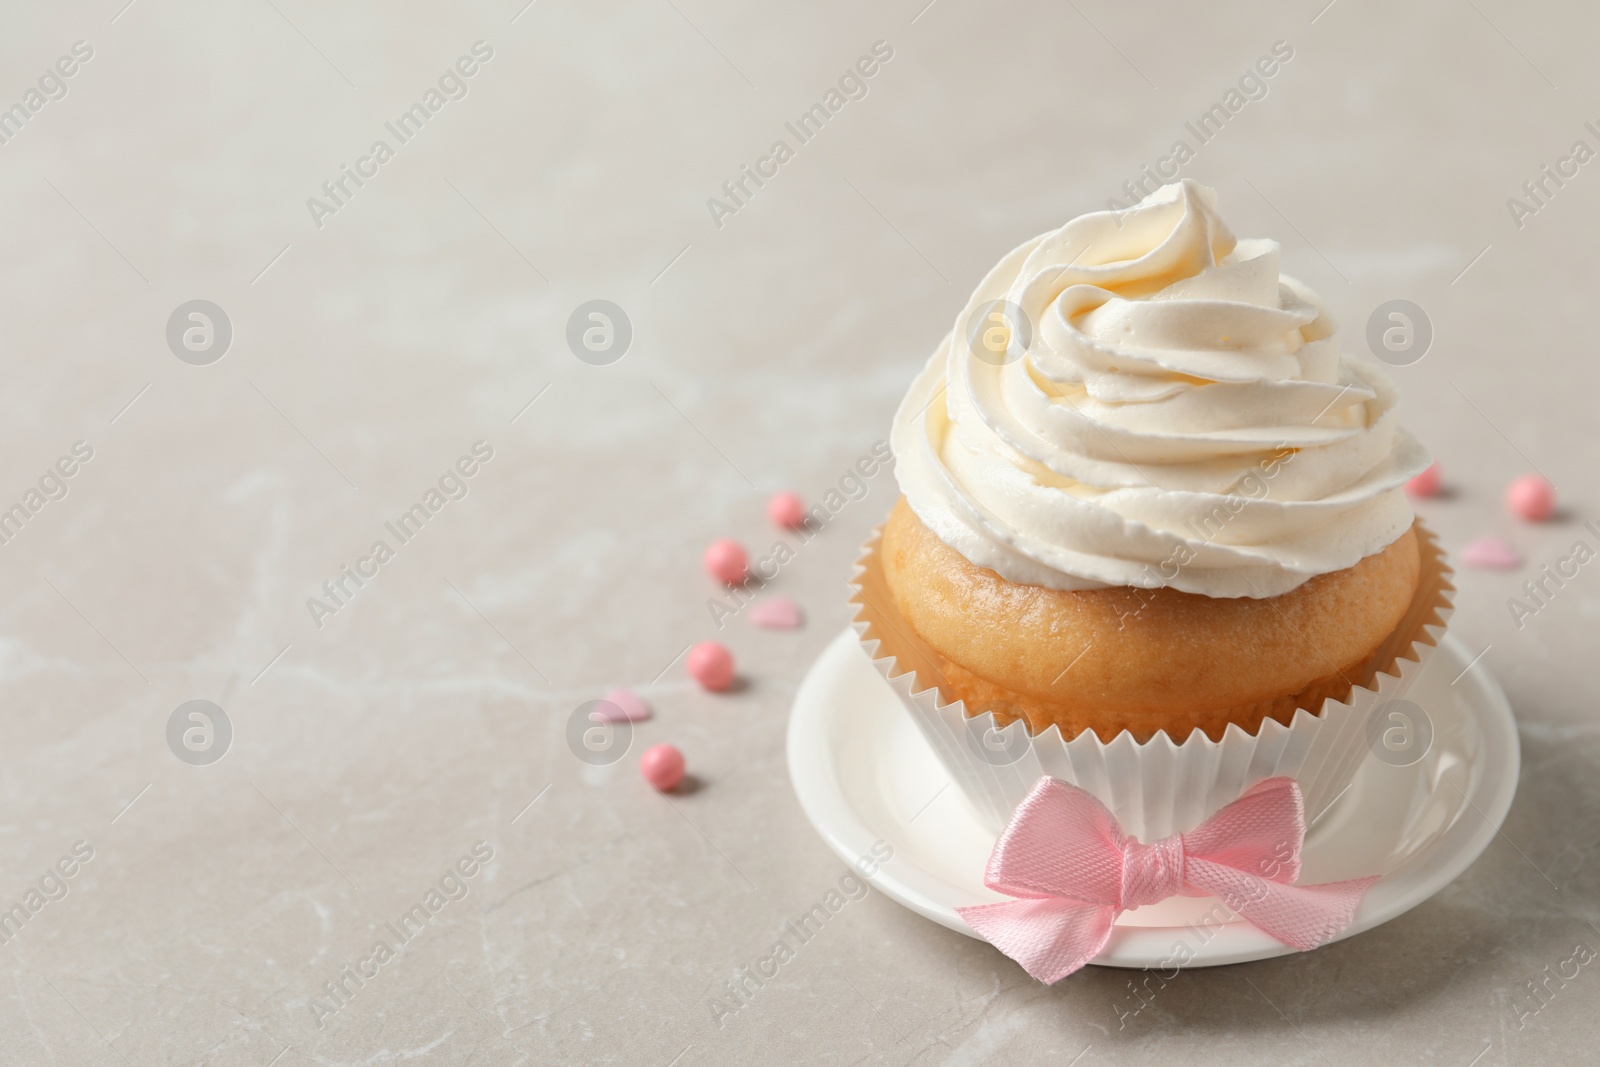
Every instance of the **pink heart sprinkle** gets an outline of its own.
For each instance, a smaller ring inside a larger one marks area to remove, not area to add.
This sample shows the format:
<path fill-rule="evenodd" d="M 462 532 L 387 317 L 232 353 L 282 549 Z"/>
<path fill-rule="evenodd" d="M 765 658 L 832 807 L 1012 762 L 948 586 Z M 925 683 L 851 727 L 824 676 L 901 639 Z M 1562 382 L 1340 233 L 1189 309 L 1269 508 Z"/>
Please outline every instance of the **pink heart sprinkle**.
<path fill-rule="evenodd" d="M 1463 563 L 1475 567 L 1504 570 L 1513 569 L 1521 565 L 1523 561 L 1515 547 L 1501 538 L 1486 535 L 1469 542 L 1462 550 L 1460 557 Z"/>
<path fill-rule="evenodd" d="M 757 626 L 770 629 L 797 629 L 802 625 L 803 619 L 800 607 L 791 599 L 783 596 L 774 596 L 752 606 L 749 613 L 750 622 Z"/>
<path fill-rule="evenodd" d="M 602 699 L 616 709 L 614 713 L 603 707 L 598 709 L 593 713 L 611 722 L 626 721 L 632 722 L 645 720 L 651 718 L 651 710 L 643 700 L 629 689 L 617 688 L 607 692 Z"/>

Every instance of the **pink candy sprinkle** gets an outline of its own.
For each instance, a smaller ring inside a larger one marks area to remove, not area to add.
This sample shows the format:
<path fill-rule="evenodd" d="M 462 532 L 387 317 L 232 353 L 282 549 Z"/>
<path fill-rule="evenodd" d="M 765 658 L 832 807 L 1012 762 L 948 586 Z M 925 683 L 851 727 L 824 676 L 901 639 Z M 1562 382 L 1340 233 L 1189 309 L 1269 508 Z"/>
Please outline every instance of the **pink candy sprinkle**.
<path fill-rule="evenodd" d="M 804 525 L 806 518 L 805 502 L 798 494 L 791 491 L 783 491 L 772 496 L 768 505 L 768 513 L 773 522 L 779 526 L 794 529 Z"/>
<path fill-rule="evenodd" d="M 605 702 L 593 713 L 610 722 L 626 721 L 631 722 L 642 721 L 650 718 L 651 712 L 647 704 L 636 694 L 624 687 L 608 691 L 601 699 Z"/>
<path fill-rule="evenodd" d="M 687 669 L 690 675 L 706 689 L 718 692 L 727 690 L 732 684 L 734 677 L 734 660 L 730 651 L 720 643 L 708 641 L 695 645 L 689 652 L 687 658 Z"/>
<path fill-rule="evenodd" d="M 1514 546 L 1499 537 L 1486 536 L 1477 538 L 1465 545 L 1460 555 L 1462 562 L 1467 565 L 1477 567 L 1502 570 L 1514 569 L 1522 564 L 1522 558 Z"/>
<path fill-rule="evenodd" d="M 1428 498 L 1437 496 L 1441 490 L 1442 481 L 1440 464 L 1436 461 L 1425 470 L 1425 471 L 1408 481 L 1405 486 L 1406 492 L 1413 497 Z"/>
<path fill-rule="evenodd" d="M 749 621 L 758 627 L 790 630 L 799 628 L 803 621 L 801 610 L 794 600 L 783 596 L 774 596 L 754 604 L 749 610 Z"/>
<path fill-rule="evenodd" d="M 663 743 L 647 748 L 640 758 L 640 769 L 644 778 L 658 790 L 665 792 L 675 789 L 682 781 L 685 775 L 686 764 L 684 756 L 678 748 L 670 744 Z"/>
<path fill-rule="evenodd" d="M 1555 488 L 1539 475 L 1530 474 L 1522 476 L 1511 483 L 1506 498 L 1508 507 L 1516 514 L 1529 521 L 1542 521 L 1547 519 L 1555 512 Z"/>
<path fill-rule="evenodd" d="M 729 585 L 738 585 L 744 581 L 748 573 L 748 554 L 742 545 L 731 539 L 719 539 L 711 544 L 706 550 L 703 562 L 708 574 Z"/>

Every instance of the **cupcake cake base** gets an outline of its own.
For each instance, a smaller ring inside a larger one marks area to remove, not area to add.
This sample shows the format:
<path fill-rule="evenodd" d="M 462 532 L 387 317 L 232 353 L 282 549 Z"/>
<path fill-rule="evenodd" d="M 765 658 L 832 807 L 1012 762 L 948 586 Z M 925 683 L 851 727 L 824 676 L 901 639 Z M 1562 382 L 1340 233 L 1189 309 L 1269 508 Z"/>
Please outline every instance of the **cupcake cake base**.
<path fill-rule="evenodd" d="M 939 684 L 973 711 L 993 711 L 1001 726 L 1021 717 L 1034 735 L 1056 725 L 1067 738 L 1091 730 L 1105 742 L 1126 730 L 1143 743 L 1162 730 L 1180 744 L 1196 729 L 1219 741 L 1231 722 L 1252 733 L 1269 717 L 1288 726 L 1299 708 L 1317 710 L 1325 700 L 1346 700 L 1353 685 L 1367 683 L 1414 599 L 1421 566 L 1415 529 L 1349 569 L 1318 576 L 1279 597 L 1214 599 L 1169 588 L 1120 587 L 1073 592 L 1012 583 L 965 560 L 925 526 L 902 497 L 884 528 L 879 556 L 898 613 L 936 653 Z"/>
<path fill-rule="evenodd" d="M 885 573 L 883 546 L 878 536 L 867 544 L 853 583 L 854 626 L 867 652 L 939 756 L 953 782 L 997 834 L 1041 776 L 1049 775 L 1089 791 L 1117 816 L 1125 833 L 1147 843 L 1190 829 L 1258 782 L 1280 775 L 1297 779 L 1304 796 L 1306 818 L 1314 820 L 1343 790 L 1372 747 L 1368 732 L 1374 716 L 1385 703 L 1403 698 L 1418 677 L 1444 631 L 1451 604 L 1450 570 L 1434 537 L 1419 522 L 1415 530 L 1420 572 L 1412 598 L 1392 632 L 1368 663 L 1363 678 L 1341 699 L 1326 699 L 1318 708 L 1295 710 L 1287 723 L 1265 717 L 1253 732 L 1230 723 L 1216 740 L 1195 729 L 1180 741 L 1162 731 L 1142 740 L 1126 730 L 1105 741 L 1090 729 L 1068 737 L 1057 724 L 1035 732 L 1020 718 L 1005 724 L 989 709 L 975 715 L 943 669 L 944 660 L 900 613 Z"/>

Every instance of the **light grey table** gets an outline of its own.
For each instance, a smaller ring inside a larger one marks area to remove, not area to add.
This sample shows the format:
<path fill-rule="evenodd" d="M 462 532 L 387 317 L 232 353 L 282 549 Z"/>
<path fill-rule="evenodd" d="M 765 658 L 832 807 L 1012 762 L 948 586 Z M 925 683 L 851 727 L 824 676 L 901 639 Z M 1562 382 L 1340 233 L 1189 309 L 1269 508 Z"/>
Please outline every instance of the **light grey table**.
<path fill-rule="evenodd" d="M 0 507 L 24 506 L 0 553 L 0 905 L 22 907 L 0 948 L 0 1059 L 9 1064 L 1009 1063 L 1556 1064 L 1593 1058 L 1600 974 L 1587 965 L 1530 1011 L 1530 984 L 1600 937 L 1594 566 L 1518 627 L 1506 599 L 1597 518 L 1595 339 L 1600 163 L 1587 163 L 1533 204 L 1520 189 L 1600 127 L 1593 10 L 1506 2 L 1158 5 L 892 2 L 746 6 L 698 0 L 490 0 L 458 5 L 99 1 L 8 7 L 0 44 L 0 144 L 0 287 L 7 375 L 0 417 Z M 895 499 L 886 474 L 786 564 L 774 585 L 809 615 L 799 634 L 713 624 L 698 554 L 717 535 L 770 551 L 766 495 L 789 486 L 815 500 L 884 435 L 898 397 L 983 271 L 1018 241 L 1103 204 L 1184 138 L 1239 233 L 1280 238 L 1287 265 L 1329 299 L 1357 351 L 1373 308 L 1400 297 L 1422 306 L 1436 334 L 1426 358 L 1397 370 L 1409 423 L 1442 457 L 1451 494 L 1422 509 L 1453 550 L 1482 533 L 1507 535 L 1530 561 L 1520 572 L 1464 572 L 1454 630 L 1503 681 L 1521 720 L 1523 783 L 1502 835 L 1467 874 L 1432 901 L 1374 932 L 1305 956 L 1184 975 L 1120 1029 L 1128 973 L 1093 968 L 1047 989 L 988 947 L 937 927 L 875 893 L 851 905 L 741 1011 L 717 1021 L 710 999 L 844 872 L 801 815 L 785 773 L 785 715 L 806 666 L 845 623 L 844 580 L 858 544 Z M 587 767 L 566 743 L 573 709 L 614 685 L 634 685 L 656 709 L 632 744 L 671 740 L 686 751 L 698 788 L 664 800 L 623 763 Z M 564 339 L 575 308 L 612 300 L 632 324 L 626 356 L 604 366 L 579 361 Z M 734 648 L 747 684 L 726 697 L 700 692 L 674 657 L 710 636 Z M 1504 517 L 1502 487 L 1535 468 L 1560 486 L 1564 521 L 1531 528 Z M 1202 143 L 1189 130 L 1280 40 L 1294 54 Z M 881 42 L 872 75 L 803 140 L 787 130 Z M 421 531 L 389 532 L 475 445 L 493 456 L 445 487 Z M 193 299 L 221 308 L 231 340 L 180 314 L 176 357 L 167 322 Z M 168 721 L 191 699 L 225 709 L 230 739 L 183 714 L 172 749 Z M 394 960 L 371 955 L 389 923 L 414 934 Z"/>

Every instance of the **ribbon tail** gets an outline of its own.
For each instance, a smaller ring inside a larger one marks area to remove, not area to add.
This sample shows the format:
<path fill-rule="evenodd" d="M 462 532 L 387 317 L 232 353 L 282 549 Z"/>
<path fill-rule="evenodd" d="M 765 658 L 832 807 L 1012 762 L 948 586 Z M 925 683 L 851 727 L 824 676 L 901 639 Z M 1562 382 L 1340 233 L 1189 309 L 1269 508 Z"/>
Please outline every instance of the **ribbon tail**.
<path fill-rule="evenodd" d="M 1375 876 L 1307 886 L 1284 885 L 1237 869 L 1190 857 L 1185 880 L 1194 887 L 1216 896 L 1250 923 L 1285 944 L 1305 952 L 1328 942 L 1348 927 L 1366 890 L 1379 879 Z"/>
<path fill-rule="evenodd" d="M 1075 972 L 1101 953 L 1111 935 L 1116 909 L 1109 905 L 1092 905 L 1059 898 L 1033 898 L 956 908 L 959 914 L 976 933 L 1022 966 L 1034 978 L 1049 985 Z"/>

